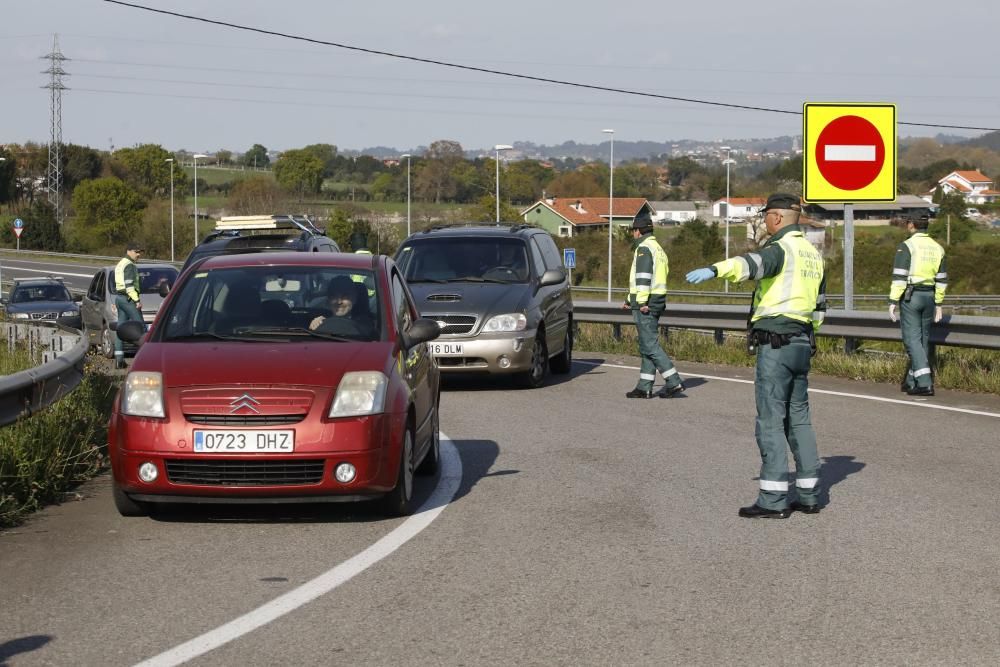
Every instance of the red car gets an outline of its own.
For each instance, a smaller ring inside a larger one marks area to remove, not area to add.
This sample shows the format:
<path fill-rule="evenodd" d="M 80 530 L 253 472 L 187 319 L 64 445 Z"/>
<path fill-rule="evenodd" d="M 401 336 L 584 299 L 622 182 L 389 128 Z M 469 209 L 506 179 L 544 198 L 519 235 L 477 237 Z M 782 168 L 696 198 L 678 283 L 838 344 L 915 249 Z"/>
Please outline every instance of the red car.
<path fill-rule="evenodd" d="M 413 300 L 393 260 L 384 256 L 314 253 L 219 255 L 195 264 L 180 277 L 147 334 L 136 321 L 118 327 L 120 337 L 141 345 L 116 401 L 108 432 L 116 508 L 124 516 L 144 515 L 156 503 L 347 501 L 382 496 L 387 510 L 399 516 L 413 512 L 413 472 L 434 473 L 439 463 L 439 370 L 425 343 L 439 335 L 437 322 L 419 318 Z"/>

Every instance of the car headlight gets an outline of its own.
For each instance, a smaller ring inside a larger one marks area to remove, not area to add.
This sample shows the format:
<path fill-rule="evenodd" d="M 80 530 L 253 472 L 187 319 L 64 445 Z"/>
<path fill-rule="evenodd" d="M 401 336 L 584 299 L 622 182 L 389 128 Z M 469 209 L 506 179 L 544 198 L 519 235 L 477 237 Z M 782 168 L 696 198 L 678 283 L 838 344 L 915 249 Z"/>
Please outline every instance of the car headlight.
<path fill-rule="evenodd" d="M 524 314 L 519 313 L 497 315 L 489 319 L 485 324 L 483 328 L 483 332 L 504 332 L 521 331 L 525 329 L 527 325 L 527 319 Z"/>
<path fill-rule="evenodd" d="M 381 413 L 384 407 L 387 379 L 383 373 L 375 371 L 346 372 L 338 387 L 328 417 L 347 417 L 368 415 Z"/>
<path fill-rule="evenodd" d="M 14 319 L 29 319 L 29 315 L 28 313 L 20 312 L 15 312 L 17 313 L 12 313 L 11 316 Z"/>
<path fill-rule="evenodd" d="M 79 310 L 65 310 L 60 313 L 60 316 L 71 317 L 71 316 L 75 316 L 79 314 Z"/>
<path fill-rule="evenodd" d="M 163 404 L 162 374 L 158 372 L 130 372 L 124 384 L 122 398 L 122 412 L 128 415 L 144 417 L 156 417 L 161 418 L 165 416 Z"/>

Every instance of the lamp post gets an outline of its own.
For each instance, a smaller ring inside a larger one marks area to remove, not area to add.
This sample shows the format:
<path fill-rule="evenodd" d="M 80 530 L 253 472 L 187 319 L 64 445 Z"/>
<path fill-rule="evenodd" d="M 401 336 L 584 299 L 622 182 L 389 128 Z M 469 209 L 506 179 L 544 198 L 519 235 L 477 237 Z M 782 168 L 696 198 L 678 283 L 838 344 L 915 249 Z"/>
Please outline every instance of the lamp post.
<path fill-rule="evenodd" d="M 500 223 L 500 205 L 499 182 L 499 177 L 500 171 L 499 169 L 500 151 L 512 150 L 514 146 L 498 144 L 493 148 L 496 152 L 496 223 Z"/>
<path fill-rule="evenodd" d="M 409 154 L 403 154 L 400 158 L 406 158 L 407 162 L 407 238 L 411 233 L 411 215 L 410 211 L 411 203 L 410 175 L 411 155 Z"/>
<path fill-rule="evenodd" d="M 194 165 L 194 215 L 195 219 L 194 230 L 194 247 L 198 245 L 199 238 L 198 227 L 199 221 L 198 198 L 198 179 L 197 177 L 198 159 L 210 157 L 208 155 L 200 154 L 193 155 Z"/>
<path fill-rule="evenodd" d="M 607 299 L 610 304 L 612 297 L 611 293 L 612 287 L 612 243 L 613 221 L 613 158 L 614 136 L 614 129 L 603 129 L 602 132 L 610 135 L 609 181 L 609 220 L 608 243 L 608 270 Z"/>
<path fill-rule="evenodd" d="M 171 243 L 171 262 L 175 261 L 174 210 L 174 158 L 168 158 L 164 160 L 170 164 L 170 221 Z"/>
<path fill-rule="evenodd" d="M 729 231 L 730 209 L 730 165 L 734 163 L 730 156 L 731 147 L 722 145 L 721 149 L 726 150 L 727 156 L 724 162 L 726 166 L 726 190 L 725 213 L 725 220 L 724 224 L 725 230 L 725 259 L 729 260 Z M 724 291 L 728 293 L 729 289 L 729 281 L 724 281 Z"/>

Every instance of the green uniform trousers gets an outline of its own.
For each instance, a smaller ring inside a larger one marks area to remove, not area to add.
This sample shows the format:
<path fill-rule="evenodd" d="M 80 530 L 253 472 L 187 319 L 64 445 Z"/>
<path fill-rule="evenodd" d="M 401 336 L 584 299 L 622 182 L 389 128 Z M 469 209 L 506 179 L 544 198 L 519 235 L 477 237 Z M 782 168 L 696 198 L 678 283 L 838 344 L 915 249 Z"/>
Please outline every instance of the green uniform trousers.
<path fill-rule="evenodd" d="M 639 380 L 636 388 L 643 391 L 650 391 L 654 383 L 657 369 L 664 379 L 667 387 L 672 388 L 681 384 L 681 380 L 671 359 L 660 345 L 658 335 L 658 319 L 663 311 L 650 309 L 649 313 L 644 314 L 636 307 L 632 312 L 638 335 L 641 360 Z"/>
<path fill-rule="evenodd" d="M 905 381 L 906 388 L 921 387 L 931 387 L 933 383 L 929 360 L 929 336 L 935 310 L 934 290 L 914 290 L 909 301 L 900 303 L 900 315 L 902 340 L 910 360 L 910 364 Z"/>
<path fill-rule="evenodd" d="M 760 472 L 760 488 L 757 504 L 765 509 L 784 509 L 788 503 L 788 473 L 787 450 L 791 448 L 796 468 L 795 480 L 799 501 L 805 504 L 818 504 L 819 460 L 815 433 L 812 427 L 808 399 L 808 373 L 810 369 L 811 348 L 808 336 L 804 333 L 792 335 L 788 344 L 774 349 L 769 343 L 758 346 L 755 385 L 757 415 L 755 433 L 762 461 Z"/>
<path fill-rule="evenodd" d="M 119 325 L 128 321 L 135 321 L 144 322 L 143 317 L 134 303 L 128 297 L 116 294 L 115 301 L 118 317 L 117 322 Z M 115 341 L 115 355 L 120 356 L 124 355 L 123 344 L 120 338 L 116 334 Z"/>

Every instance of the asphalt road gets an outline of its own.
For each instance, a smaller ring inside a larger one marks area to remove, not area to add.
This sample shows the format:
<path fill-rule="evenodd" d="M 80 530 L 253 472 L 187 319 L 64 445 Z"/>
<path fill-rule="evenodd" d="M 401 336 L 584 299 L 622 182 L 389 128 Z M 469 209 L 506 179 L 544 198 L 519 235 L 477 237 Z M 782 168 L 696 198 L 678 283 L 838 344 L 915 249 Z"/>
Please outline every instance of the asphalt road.
<path fill-rule="evenodd" d="M 11 253 L 0 254 L 0 277 L 6 285 L 16 278 L 36 278 L 50 276 L 62 277 L 66 286 L 75 292 L 85 292 L 98 269 L 104 266 L 113 265 L 113 261 L 89 264 L 70 262 L 63 260 L 54 261 L 49 259 L 37 258 L 27 255 L 23 258 L 12 258 Z"/>
<path fill-rule="evenodd" d="M 442 428 L 458 452 L 441 477 L 421 480 L 421 496 L 451 502 L 413 520 L 385 519 L 369 507 L 340 505 L 172 511 L 147 519 L 124 519 L 115 513 L 106 476 L 81 488 L 82 500 L 48 508 L 20 528 L 0 534 L 0 665 L 128 665 L 159 656 L 152 664 L 175 664 L 176 648 L 199 637 L 190 665 L 268 665 L 503 664 L 558 665 L 770 664 L 993 665 L 1000 662 L 1000 576 L 996 470 L 1000 469 L 1000 399 L 945 391 L 930 400 L 908 399 L 887 387 L 814 377 L 812 404 L 824 466 L 820 477 L 829 506 L 819 515 L 796 514 L 784 521 L 739 519 L 735 510 L 755 499 L 758 458 L 753 436 L 752 370 L 680 364 L 690 389 L 686 398 L 629 402 L 622 395 L 635 381 L 636 359 L 580 355 L 572 376 L 531 392 L 495 383 L 449 382 L 442 399 Z M 261 625 L 259 607 L 277 599 L 282 606 Z"/>

